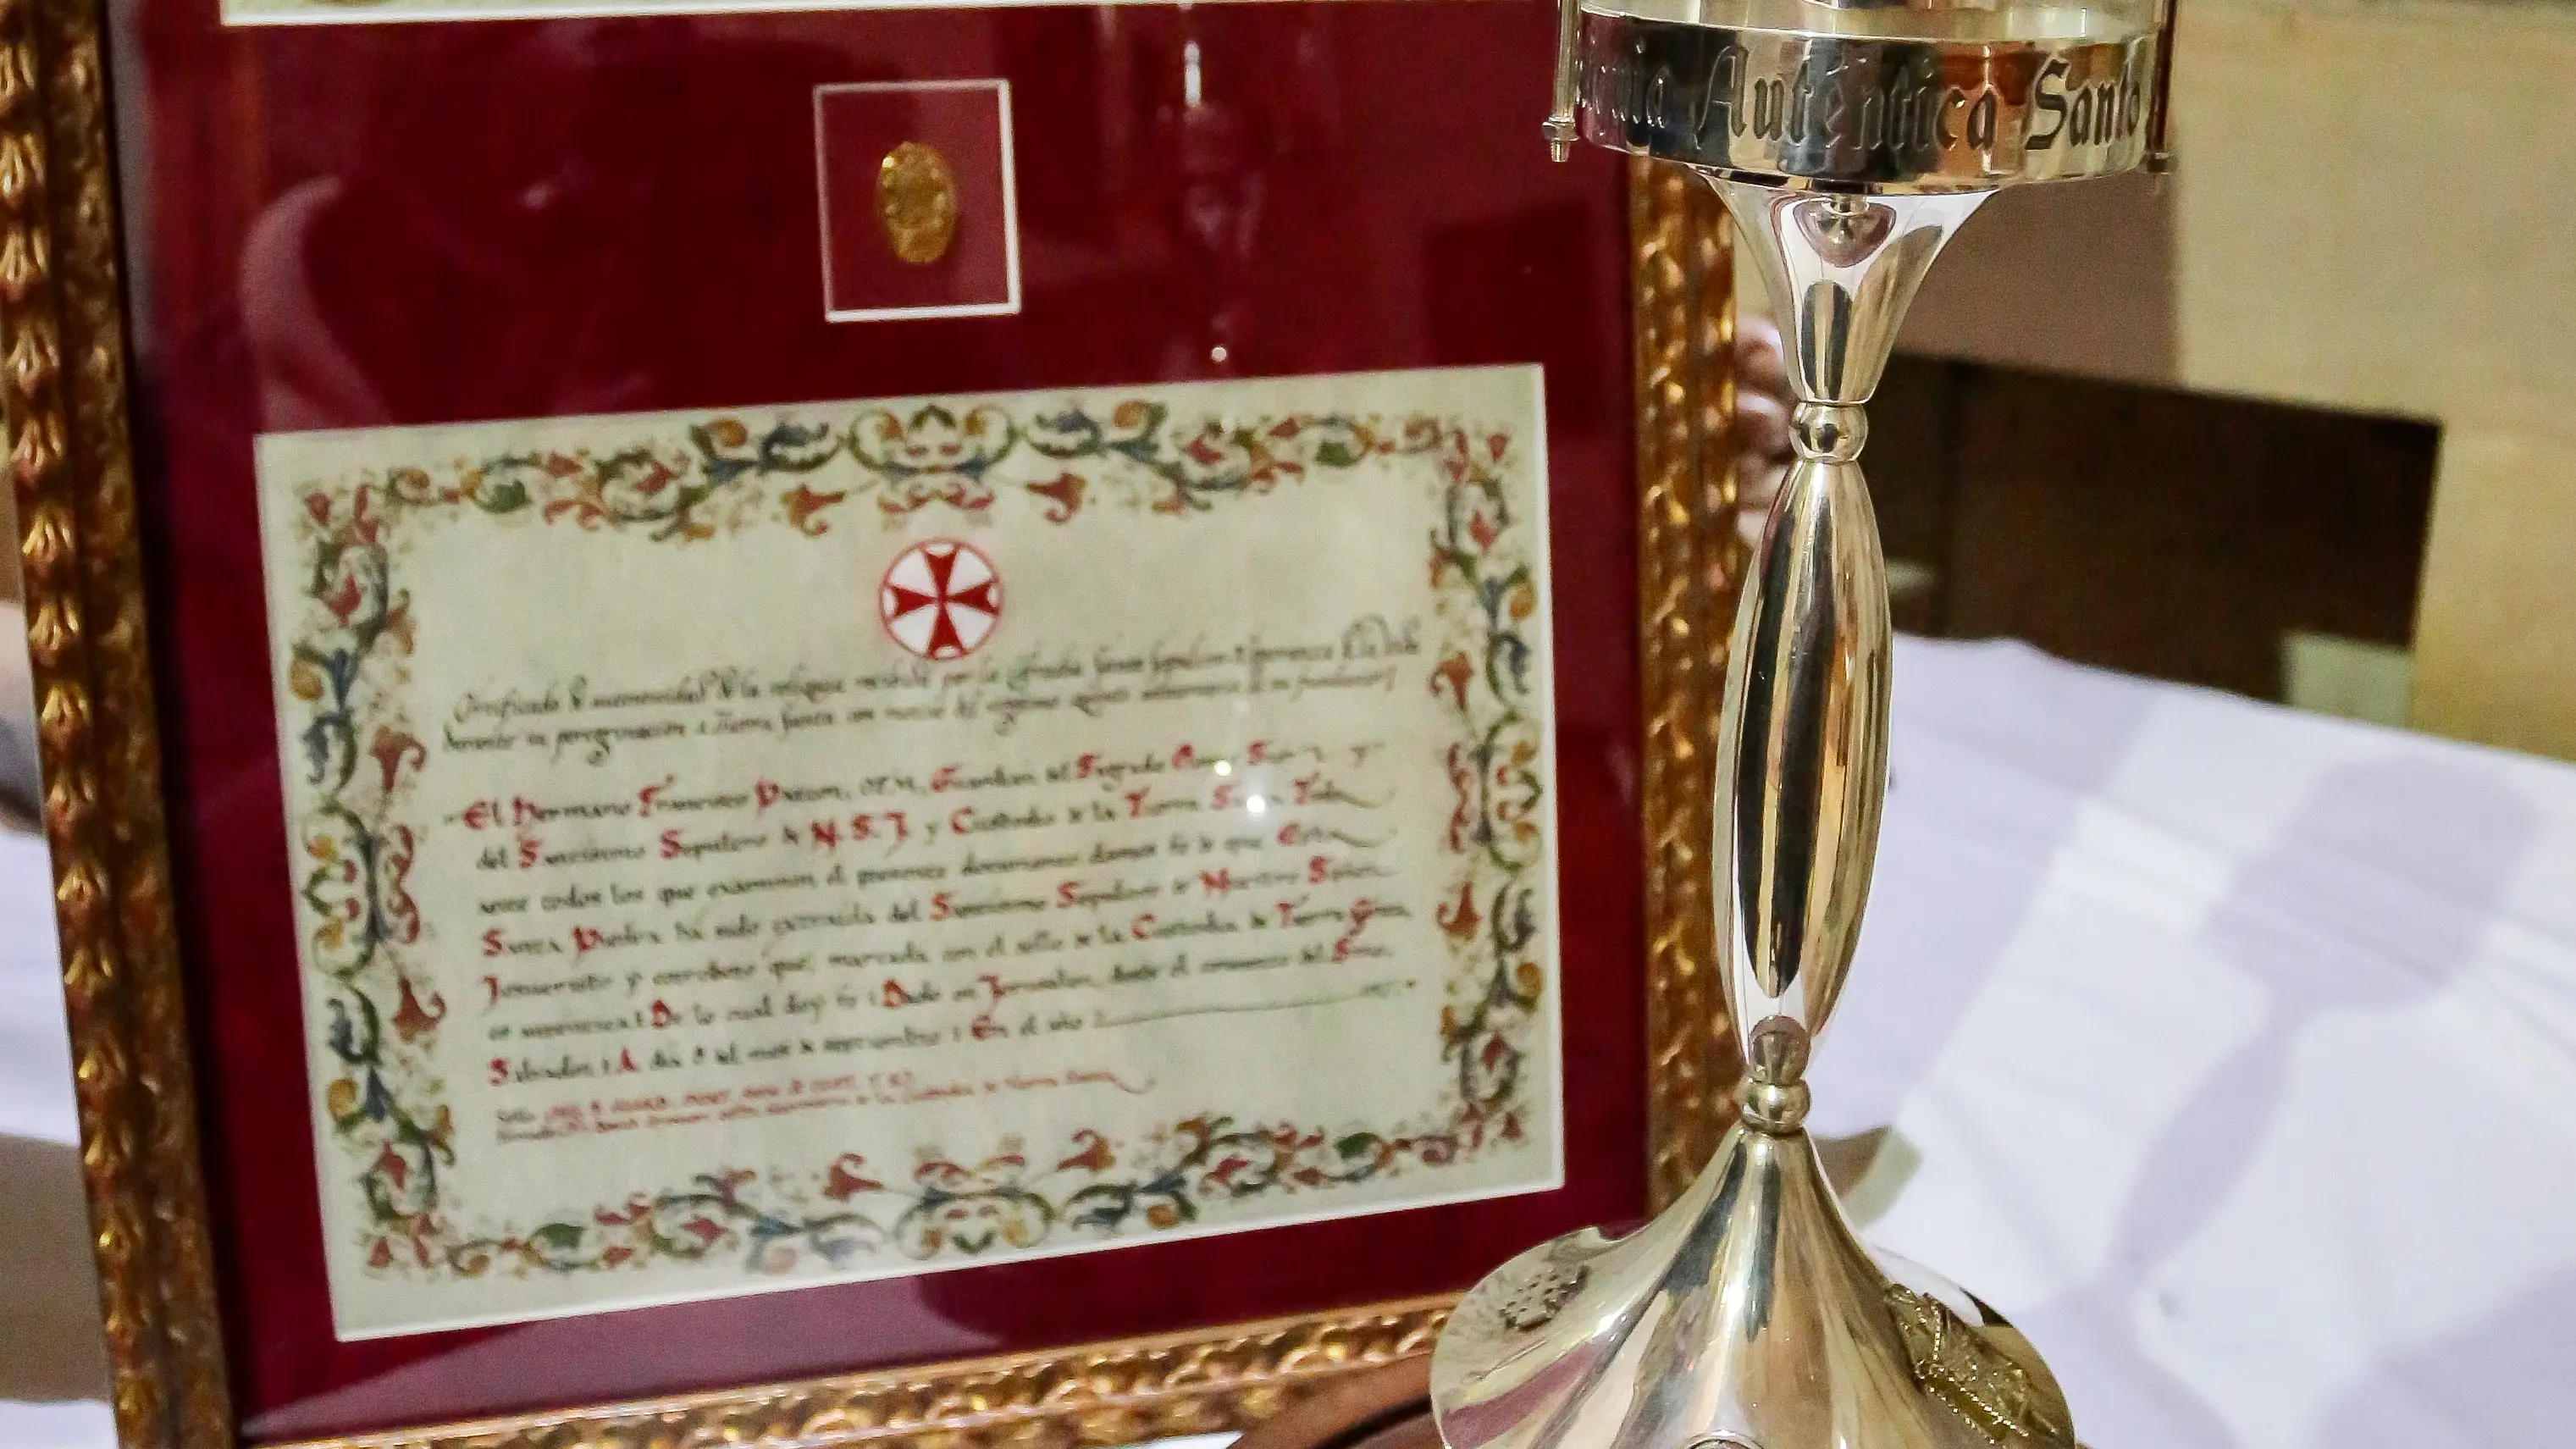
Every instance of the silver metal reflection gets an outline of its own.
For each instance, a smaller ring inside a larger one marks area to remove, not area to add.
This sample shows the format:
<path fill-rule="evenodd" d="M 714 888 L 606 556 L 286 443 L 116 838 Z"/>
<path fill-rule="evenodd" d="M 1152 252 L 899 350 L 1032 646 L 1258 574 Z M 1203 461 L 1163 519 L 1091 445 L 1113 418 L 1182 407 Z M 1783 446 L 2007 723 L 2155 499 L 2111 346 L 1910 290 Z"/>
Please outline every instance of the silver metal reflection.
<path fill-rule="evenodd" d="M 1787 371 L 1797 398 L 1790 437 L 1797 457 L 1774 503 L 1740 600 L 1722 721 L 1715 863 L 1723 993 L 1751 1077 L 1745 1110 L 1769 1118 L 1774 1094 L 1793 1094 L 1803 1119 L 1805 1061 L 1849 969 L 1867 896 L 1884 787 L 1890 632 L 1883 554 L 1858 458 L 1868 433 L 1861 405 L 1875 389 L 1904 309 L 1936 254 L 1988 193 L 1868 196 L 1788 192 L 1725 178 L 1717 182 L 1739 226 L 1741 246 L 1783 304 Z"/>
<path fill-rule="evenodd" d="M 2158 48 L 2153 30 L 2123 30 L 2091 10 L 1837 10 L 1839 34 L 1726 28 L 1628 14 L 1586 13 L 1579 71 L 1580 134 L 1589 141 L 1711 169 L 1888 190 L 1960 190 L 2121 172 L 2139 164 L 2148 147 Z M 1941 39 L 1873 32 L 1926 18 L 2031 15 L 2067 17 L 2062 24 L 1953 23 L 1935 27 L 1966 32 Z"/>
<path fill-rule="evenodd" d="M 1772 506 L 1737 610 L 1721 731 L 1714 851 L 1723 998 L 1747 1066 L 1735 1124 L 1689 1192 L 1643 1228 L 1617 1241 L 1589 1228 L 1528 1250 L 1464 1297 L 1433 1354 L 1432 1407 L 1450 1449 L 2072 1449 L 2064 1397 L 2033 1347 L 1987 1306 L 1926 1270 L 1865 1248 L 1846 1222 L 1807 1132 L 1807 1064 L 1848 973 L 1867 897 L 1884 788 L 1891 643 L 1885 565 L 1859 458 L 1867 433 L 1865 413 L 1910 300 L 1941 248 L 2002 184 L 2114 173 L 2141 165 L 2160 131 L 2162 11 L 2151 1 L 1829 4 L 1811 0 L 1596 0 L 1567 4 L 1551 142 L 1578 137 L 1689 165 L 1717 185 L 1780 316 L 1793 392 L 1795 461 Z"/>

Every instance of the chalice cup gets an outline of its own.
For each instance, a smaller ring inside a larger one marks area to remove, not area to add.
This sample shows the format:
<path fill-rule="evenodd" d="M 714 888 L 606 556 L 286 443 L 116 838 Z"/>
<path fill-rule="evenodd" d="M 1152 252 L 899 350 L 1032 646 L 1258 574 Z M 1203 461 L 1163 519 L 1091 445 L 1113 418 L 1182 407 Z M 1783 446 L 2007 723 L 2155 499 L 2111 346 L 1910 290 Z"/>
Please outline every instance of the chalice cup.
<path fill-rule="evenodd" d="M 1806 1132 L 1808 1059 L 1850 968 L 1869 883 L 1884 789 L 1891 636 L 1884 559 L 1858 459 L 1867 435 L 1865 412 L 1912 296 L 1940 250 L 1983 201 L 2003 186 L 2161 167 L 2172 9 L 2158 0 L 1830 3 L 1813 0 L 1565 0 L 1551 141 L 1561 157 L 1579 140 L 1687 166 L 1716 186 L 1778 313 L 1792 390 L 1794 462 L 1771 507 L 1737 605 L 1721 725 L 1712 863 L 1723 1001 L 1745 1065 L 1734 1124 L 1693 1186 L 1647 1225 L 1617 1240 L 1589 1228 L 1523 1252 L 1465 1295 L 1433 1354 L 1432 1407 L 1450 1449 L 2067 1449 L 2076 1442 L 2064 1396 L 2031 1343 L 1975 1297 L 1926 1270 L 1864 1247 L 1844 1217 Z"/>

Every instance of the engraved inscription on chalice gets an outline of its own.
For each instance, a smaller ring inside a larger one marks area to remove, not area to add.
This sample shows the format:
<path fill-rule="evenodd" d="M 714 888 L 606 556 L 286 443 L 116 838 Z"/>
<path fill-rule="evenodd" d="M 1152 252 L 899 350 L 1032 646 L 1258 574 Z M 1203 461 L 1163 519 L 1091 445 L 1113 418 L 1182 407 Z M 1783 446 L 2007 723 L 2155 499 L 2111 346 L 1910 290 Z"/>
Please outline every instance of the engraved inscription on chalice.
<path fill-rule="evenodd" d="M 1593 17 L 1594 27 L 1626 30 L 1625 43 L 1592 47 L 1580 79 L 1587 139 L 1749 172 L 1854 182 L 1901 179 L 1984 186 L 2000 176 L 2031 178 L 2132 164 L 2144 146 L 2153 80 L 2153 40 L 2065 43 L 2011 41 L 1964 49 L 1904 41 L 1665 26 L 1655 22 Z"/>

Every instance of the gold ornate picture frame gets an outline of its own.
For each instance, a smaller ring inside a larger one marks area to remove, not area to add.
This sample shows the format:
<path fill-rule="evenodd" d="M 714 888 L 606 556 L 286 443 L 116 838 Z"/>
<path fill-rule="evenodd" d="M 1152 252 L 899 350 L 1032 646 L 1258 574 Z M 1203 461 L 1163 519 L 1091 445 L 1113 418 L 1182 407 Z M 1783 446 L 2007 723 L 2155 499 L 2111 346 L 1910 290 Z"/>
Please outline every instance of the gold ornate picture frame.
<path fill-rule="evenodd" d="M 143 183 L 117 171 L 99 11 L 87 0 L 0 0 L 0 359 L 5 359 L 5 428 L 19 517 L 65 989 L 117 1427 L 127 1448 L 244 1444 L 228 1383 L 224 1282 L 208 1219 L 187 981 L 174 902 L 146 548 L 129 420 L 127 291 L 120 277 L 119 194 Z M 1730 259 L 1705 221 L 1718 204 L 1705 188 L 1639 163 L 1628 176 L 1642 739 L 1637 786 L 1646 859 L 1649 1193 L 1656 1204 L 1674 1194 L 1710 1149 L 1733 1068 L 1708 963 L 1710 751 L 1738 553 L 1733 524 Z M 1448 1300 L 1425 1296 L 1107 1342 L 307 1440 L 349 1446 L 645 1445 L 754 1442 L 800 1445 L 1102 1445 L 1242 1427 L 1340 1374 L 1427 1352 Z"/>

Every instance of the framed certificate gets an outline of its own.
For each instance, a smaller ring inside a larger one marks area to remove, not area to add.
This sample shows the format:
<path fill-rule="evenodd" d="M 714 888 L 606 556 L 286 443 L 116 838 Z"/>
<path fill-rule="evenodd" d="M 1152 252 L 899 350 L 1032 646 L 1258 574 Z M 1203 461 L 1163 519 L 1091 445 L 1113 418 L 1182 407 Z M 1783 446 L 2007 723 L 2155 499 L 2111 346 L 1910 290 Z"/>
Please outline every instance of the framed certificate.
<path fill-rule="evenodd" d="M 1699 867 L 1720 642 L 1694 627 L 1730 579 L 1726 257 L 1681 241 L 1691 190 L 1596 157 L 1552 166 L 1538 137 L 1553 12 L 1533 2 L 808 10 L 227 0 L 0 4 L 17 65 L 0 102 L 0 312 L 67 983 L 121 1432 L 128 1444 L 1120 1443 L 1243 1424 L 1346 1372 L 1427 1350 L 1449 1295 L 1529 1241 L 1644 1211 L 1704 1154 L 1723 1085 Z"/>

